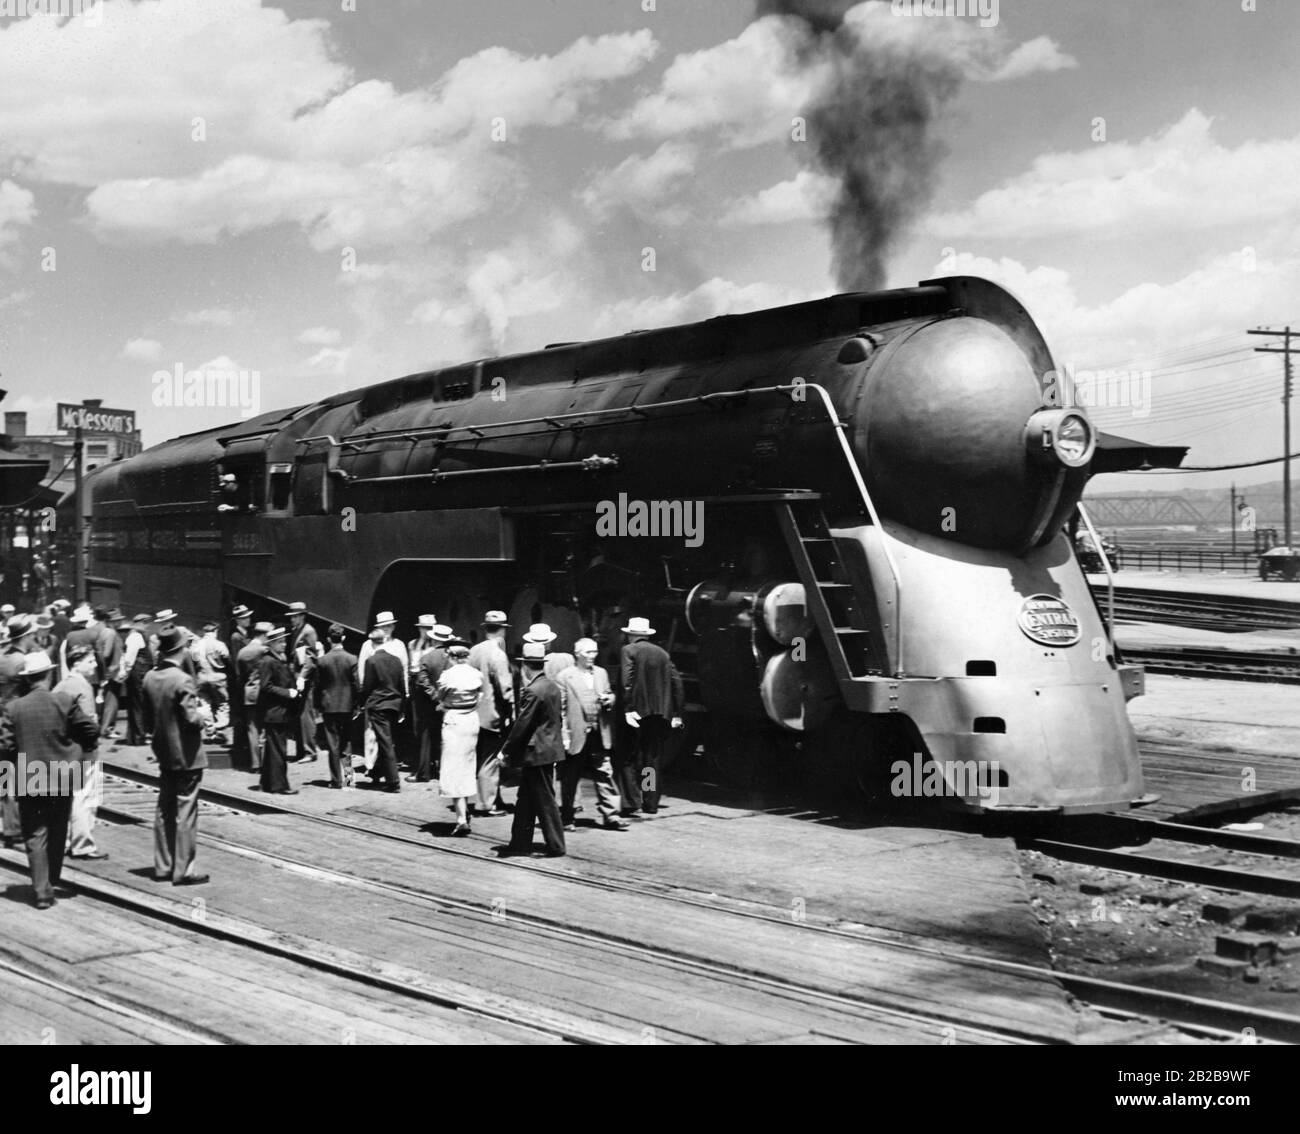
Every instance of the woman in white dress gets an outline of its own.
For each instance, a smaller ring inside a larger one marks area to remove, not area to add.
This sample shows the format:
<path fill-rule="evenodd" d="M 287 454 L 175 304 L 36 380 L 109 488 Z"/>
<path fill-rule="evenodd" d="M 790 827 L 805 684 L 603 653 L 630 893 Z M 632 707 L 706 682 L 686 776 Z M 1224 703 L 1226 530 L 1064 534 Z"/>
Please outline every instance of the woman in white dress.
<path fill-rule="evenodd" d="M 470 833 L 468 798 L 477 794 L 476 750 L 479 727 L 478 703 L 484 691 L 484 674 L 468 663 L 469 647 L 462 639 L 451 639 L 445 647 L 450 664 L 437 679 L 438 705 L 443 712 L 441 765 L 439 777 L 440 795 L 454 800 L 457 822 L 453 836 L 464 837 Z"/>

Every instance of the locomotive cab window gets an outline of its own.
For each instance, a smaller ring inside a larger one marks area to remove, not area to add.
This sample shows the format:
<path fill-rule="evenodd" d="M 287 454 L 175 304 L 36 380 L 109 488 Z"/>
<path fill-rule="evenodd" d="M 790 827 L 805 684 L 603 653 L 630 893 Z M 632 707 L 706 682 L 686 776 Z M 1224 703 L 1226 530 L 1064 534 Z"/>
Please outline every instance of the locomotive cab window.
<path fill-rule="evenodd" d="M 292 463 L 276 463 L 268 466 L 267 511 L 284 513 L 291 511 L 292 491 Z"/>

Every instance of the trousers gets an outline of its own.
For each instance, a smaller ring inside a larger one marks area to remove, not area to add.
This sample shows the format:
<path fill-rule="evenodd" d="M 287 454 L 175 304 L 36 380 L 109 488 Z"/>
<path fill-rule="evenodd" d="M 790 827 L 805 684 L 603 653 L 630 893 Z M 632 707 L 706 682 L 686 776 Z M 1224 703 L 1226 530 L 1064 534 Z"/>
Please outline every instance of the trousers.
<path fill-rule="evenodd" d="M 146 744 L 148 735 L 144 724 L 143 707 L 144 698 L 142 685 L 144 673 L 137 674 L 133 672 L 127 677 L 126 694 L 128 725 L 127 745 L 139 746 Z"/>
<path fill-rule="evenodd" d="M 260 785 L 263 792 L 272 793 L 287 791 L 290 786 L 287 774 L 287 740 L 293 721 L 281 724 L 266 723 L 263 727 L 264 748 L 260 772 Z"/>
<path fill-rule="evenodd" d="M 103 701 L 101 709 L 100 724 L 101 736 L 107 737 L 114 730 L 118 713 L 121 690 L 121 684 L 116 681 L 108 681 L 102 687 Z"/>
<path fill-rule="evenodd" d="M 559 767 L 561 790 L 561 818 L 567 824 L 574 820 L 576 798 L 581 778 L 585 771 L 590 771 L 595 787 L 599 814 L 603 822 L 610 823 L 617 817 L 621 807 L 621 798 L 615 783 L 610 753 L 603 747 L 599 730 L 594 729 L 588 733 L 582 752 L 576 755 L 570 755 Z"/>
<path fill-rule="evenodd" d="M 160 768 L 160 788 L 154 824 L 155 861 L 154 866 L 155 878 L 170 876 L 175 883 L 190 873 L 196 857 L 199 793 L 203 774 L 202 769 L 173 771 Z"/>
<path fill-rule="evenodd" d="M 53 898 L 53 887 L 60 882 L 72 800 L 70 795 L 25 796 L 17 800 L 36 901 Z"/>
<path fill-rule="evenodd" d="M 392 710 L 367 710 L 367 718 L 376 738 L 378 752 L 372 775 L 378 780 L 391 785 L 400 783 L 393 733 L 393 729 L 399 714 Z"/>
<path fill-rule="evenodd" d="M 352 716 L 350 712 L 322 712 L 324 738 L 328 756 L 331 785 L 350 785 L 353 779 L 352 774 L 350 747 L 350 735 Z"/>
<path fill-rule="evenodd" d="M 418 746 L 417 760 L 415 765 L 414 778 L 422 782 L 431 780 L 440 766 L 442 737 L 443 713 L 435 708 L 421 690 L 413 694 L 412 699 L 414 722 Z"/>
<path fill-rule="evenodd" d="M 662 716 L 646 716 L 641 719 L 639 728 L 634 730 L 635 754 L 635 769 L 640 809 L 645 813 L 652 814 L 657 812 L 662 788 L 662 768 L 672 732 L 670 722 Z"/>
<path fill-rule="evenodd" d="M 518 851 L 531 851 L 535 825 L 540 825 L 546 849 L 552 855 L 563 855 L 566 849 L 562 822 L 555 797 L 555 765 L 526 766 L 522 769 L 520 786 L 516 803 L 510 843 L 511 848 Z"/>
<path fill-rule="evenodd" d="M 496 807 L 500 796 L 500 761 L 499 752 L 502 741 L 501 732 L 480 727 L 476 743 L 476 753 L 478 805 L 482 811 L 491 811 Z"/>
<path fill-rule="evenodd" d="M 248 706 L 245 710 L 246 733 L 249 752 L 249 758 L 248 771 L 260 771 L 262 764 L 262 727 L 258 721 L 254 707 Z"/>
<path fill-rule="evenodd" d="M 72 796 L 67 852 L 75 856 L 94 853 L 97 849 L 93 834 L 97 808 L 102 800 L 103 777 L 101 762 L 96 759 L 82 762 L 83 777 L 81 786 L 75 790 Z"/>

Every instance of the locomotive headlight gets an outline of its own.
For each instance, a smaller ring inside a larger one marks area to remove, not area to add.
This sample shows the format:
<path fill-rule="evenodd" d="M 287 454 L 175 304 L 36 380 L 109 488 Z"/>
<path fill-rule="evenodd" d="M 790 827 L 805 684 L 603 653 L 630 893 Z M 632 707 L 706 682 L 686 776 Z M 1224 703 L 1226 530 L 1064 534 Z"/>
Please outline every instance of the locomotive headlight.
<path fill-rule="evenodd" d="M 1059 463 L 1069 468 L 1081 468 L 1089 462 L 1095 449 L 1095 432 L 1089 420 L 1076 409 L 1048 409 L 1036 412 L 1027 422 L 1025 436 L 1027 447 L 1033 456 L 1048 463 Z"/>

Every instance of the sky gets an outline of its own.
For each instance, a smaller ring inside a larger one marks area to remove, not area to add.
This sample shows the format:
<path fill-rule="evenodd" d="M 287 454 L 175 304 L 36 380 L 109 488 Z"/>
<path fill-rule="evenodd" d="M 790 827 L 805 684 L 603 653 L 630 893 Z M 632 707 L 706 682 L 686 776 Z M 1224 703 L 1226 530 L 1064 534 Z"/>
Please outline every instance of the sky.
<path fill-rule="evenodd" d="M 890 228 L 878 248 L 881 286 L 907 286 L 940 274 L 979 274 L 1009 286 L 1033 314 L 1101 427 L 1152 442 L 1190 445 L 1189 465 L 1242 462 L 1281 455 L 1281 359 L 1246 328 L 1300 325 L 1300 112 L 1295 67 L 1300 7 L 1291 0 L 960 0 L 965 14 L 925 15 L 931 3 L 760 0 L 702 0 L 292 0 L 108 0 L 75 12 L 30 0 L 0 0 L 0 376 L 5 410 L 28 410 L 30 432 L 52 431 L 55 402 L 94 398 L 138 413 L 146 444 L 437 365 L 809 299 L 845 290 L 827 222 L 839 182 L 794 123 L 825 97 L 845 61 L 892 76 L 926 75 L 927 123 L 910 135 L 896 85 L 867 83 L 851 109 L 864 121 L 903 122 L 868 163 L 888 185 Z M 255 371 L 244 407 L 167 405 L 173 387 L 155 378 L 178 369 Z M 1235 473 L 1108 478 L 1106 489 L 1244 484 L 1277 478 L 1275 466 Z M 845 22 L 834 34 L 787 12 L 818 8 Z"/>

